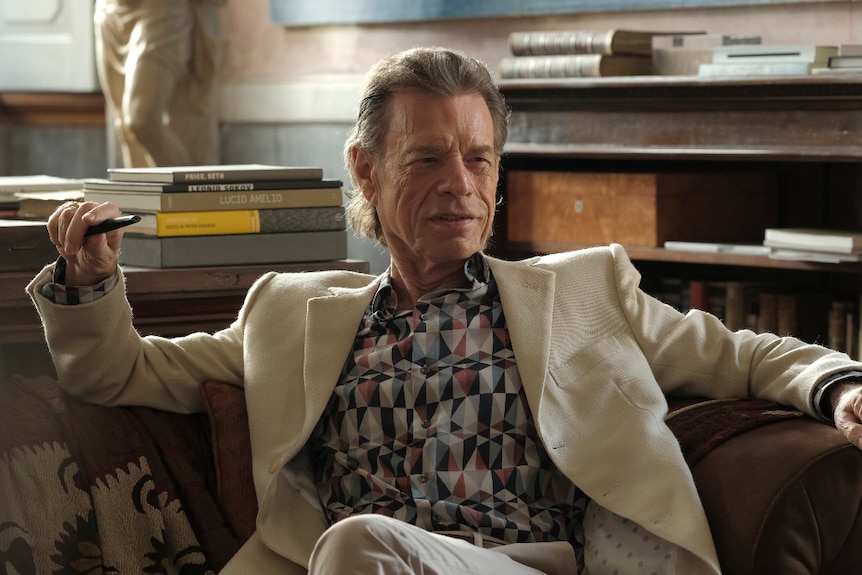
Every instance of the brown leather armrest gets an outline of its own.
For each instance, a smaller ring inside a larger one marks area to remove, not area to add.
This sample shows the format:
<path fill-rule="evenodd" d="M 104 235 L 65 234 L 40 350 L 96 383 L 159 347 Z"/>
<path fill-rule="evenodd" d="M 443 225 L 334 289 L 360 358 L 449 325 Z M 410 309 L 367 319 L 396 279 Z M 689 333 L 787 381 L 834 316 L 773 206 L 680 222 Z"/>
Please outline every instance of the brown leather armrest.
<path fill-rule="evenodd" d="M 839 432 L 830 426 L 806 418 L 779 422 L 747 431 L 716 447 L 694 466 L 693 473 L 704 504 L 724 571 L 735 575 L 758 574 L 833 574 L 862 573 L 862 452 L 849 444 Z"/>

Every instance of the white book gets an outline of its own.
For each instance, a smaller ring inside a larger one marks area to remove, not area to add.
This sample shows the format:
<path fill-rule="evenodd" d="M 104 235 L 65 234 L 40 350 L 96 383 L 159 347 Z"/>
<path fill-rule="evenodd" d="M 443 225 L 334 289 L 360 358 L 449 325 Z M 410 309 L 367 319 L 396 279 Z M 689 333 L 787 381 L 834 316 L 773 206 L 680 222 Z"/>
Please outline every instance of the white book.
<path fill-rule="evenodd" d="M 839 50 L 838 46 L 833 46 L 809 44 L 794 45 L 780 44 L 740 44 L 740 45 L 716 46 L 713 51 L 713 63 L 753 62 L 793 62 L 826 63 L 830 57 L 838 55 Z"/>
<path fill-rule="evenodd" d="M 836 254 L 862 254 L 862 230 L 839 230 L 820 228 L 766 228 L 764 236 L 764 245 L 775 248 L 806 250 Z"/>
<path fill-rule="evenodd" d="M 47 175 L 26 175 L 24 176 L 4 176 L 0 177 L 0 199 L 7 200 L 13 200 L 17 192 L 27 192 L 67 190 L 80 190 L 84 180 L 66 178 Z"/>
<path fill-rule="evenodd" d="M 808 75 L 816 65 L 811 63 L 790 61 L 784 62 L 743 62 L 725 62 L 719 63 L 715 62 L 700 64 L 698 71 L 698 76 L 763 76 L 786 75 Z"/>
<path fill-rule="evenodd" d="M 862 254 L 843 254 L 797 249 L 773 248 L 768 256 L 772 259 L 780 260 L 807 261 L 821 263 L 854 263 L 862 261 Z"/>

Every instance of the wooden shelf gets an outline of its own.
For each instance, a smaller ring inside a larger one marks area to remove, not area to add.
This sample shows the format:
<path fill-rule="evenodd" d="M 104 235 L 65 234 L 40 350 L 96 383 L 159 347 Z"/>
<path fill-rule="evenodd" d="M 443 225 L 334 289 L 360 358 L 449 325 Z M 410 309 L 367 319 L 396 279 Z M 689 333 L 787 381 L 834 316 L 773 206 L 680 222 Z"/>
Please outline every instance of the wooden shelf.
<path fill-rule="evenodd" d="M 698 264 L 795 270 L 854 274 L 862 276 L 862 263 L 846 263 L 838 264 L 774 259 L 764 256 L 670 250 L 657 247 L 624 246 L 627 253 L 632 260 L 681 263 L 682 264 Z M 511 242 L 507 245 L 512 252 L 524 254 L 539 254 L 578 250 L 595 246 L 585 244 L 554 242 Z"/>
<path fill-rule="evenodd" d="M 101 92 L 74 93 L 33 92 L 0 92 L 0 119 L 11 124 L 26 125 L 101 126 L 105 125 L 105 100 Z"/>

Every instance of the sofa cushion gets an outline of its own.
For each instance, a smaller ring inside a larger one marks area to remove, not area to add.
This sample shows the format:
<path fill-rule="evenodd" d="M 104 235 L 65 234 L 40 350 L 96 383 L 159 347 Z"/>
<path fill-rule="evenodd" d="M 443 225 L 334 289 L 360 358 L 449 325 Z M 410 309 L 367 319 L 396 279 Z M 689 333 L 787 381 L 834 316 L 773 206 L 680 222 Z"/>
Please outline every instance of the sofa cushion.
<path fill-rule="evenodd" d="M 210 426 L 204 414 L 178 414 L 142 407 L 108 407 L 86 403 L 66 395 L 54 378 L 13 376 L 0 383 L 0 573 L 81 573 L 85 572 L 160 573 L 167 566 L 176 573 L 217 573 L 241 547 L 216 501 Z"/>
<path fill-rule="evenodd" d="M 210 381 L 201 384 L 201 393 L 210 421 L 212 432 L 212 442 L 217 484 L 216 497 L 224 515 L 240 542 L 245 542 L 255 530 L 258 505 L 254 488 L 252 473 L 252 462 L 248 422 L 244 393 L 241 388 L 220 382 Z"/>

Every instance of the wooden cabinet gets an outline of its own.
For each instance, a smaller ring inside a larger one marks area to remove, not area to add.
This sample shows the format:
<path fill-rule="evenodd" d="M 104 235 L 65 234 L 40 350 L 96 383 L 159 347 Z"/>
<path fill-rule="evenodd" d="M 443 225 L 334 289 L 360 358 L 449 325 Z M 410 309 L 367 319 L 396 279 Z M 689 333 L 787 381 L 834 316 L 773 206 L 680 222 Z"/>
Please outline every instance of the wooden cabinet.
<path fill-rule="evenodd" d="M 369 273 L 369 262 L 357 260 L 339 260 L 335 261 L 277 264 L 159 269 L 124 267 L 127 295 L 134 311 L 134 325 L 143 334 L 182 335 L 197 331 L 214 331 L 228 326 L 236 316 L 247 291 L 260 276 L 270 271 L 285 272 L 300 272 L 326 270 L 346 270 Z M 24 288 L 37 272 L 1 272 L 0 280 L 0 374 L 24 373 L 33 375 L 52 371 L 39 318 Z"/>
<path fill-rule="evenodd" d="M 504 200 L 498 219 L 493 252 L 505 258 L 582 248 L 585 244 L 535 241 L 516 233 L 517 242 L 509 237 L 506 205 L 507 173 L 521 170 L 597 172 L 679 172 L 707 174 L 746 170 L 771 172 L 777 180 L 776 225 L 862 228 L 862 76 L 817 76 L 744 78 L 646 77 L 501 81 L 500 85 L 512 110 L 502 181 Z M 771 281 L 780 280 L 809 292 L 833 293 L 858 302 L 862 264 L 828 264 L 775 260 L 762 256 L 672 251 L 659 247 L 625 246 L 646 279 L 664 274 L 696 279 L 758 278 Z M 810 338 L 819 338 L 816 327 Z"/>

